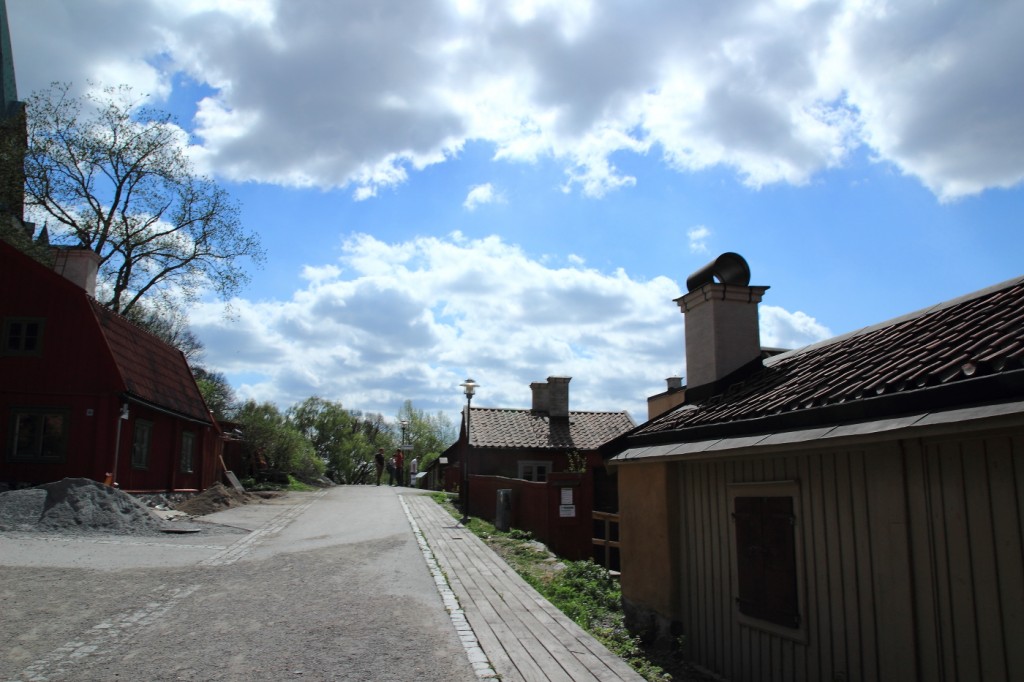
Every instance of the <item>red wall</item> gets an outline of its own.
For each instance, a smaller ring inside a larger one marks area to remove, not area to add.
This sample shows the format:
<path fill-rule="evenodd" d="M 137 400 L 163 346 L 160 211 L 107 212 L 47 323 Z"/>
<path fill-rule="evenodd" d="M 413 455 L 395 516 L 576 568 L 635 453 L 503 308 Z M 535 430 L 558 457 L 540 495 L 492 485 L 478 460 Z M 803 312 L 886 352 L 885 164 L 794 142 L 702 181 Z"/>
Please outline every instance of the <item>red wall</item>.
<path fill-rule="evenodd" d="M 497 506 L 497 490 L 510 489 L 512 493 L 511 527 L 529 531 L 558 555 L 571 560 L 587 559 L 593 556 L 592 539 L 592 477 L 589 473 L 560 473 L 550 473 L 548 483 L 536 483 L 520 479 L 495 476 L 471 476 L 469 484 L 470 498 L 470 514 L 494 522 Z M 560 515 L 563 489 L 571 490 L 575 516 L 565 517 Z"/>
<path fill-rule="evenodd" d="M 155 491 L 199 489 L 208 485 L 210 442 L 217 440 L 213 427 L 195 424 L 132 403 L 130 420 L 120 421 L 121 391 L 120 375 L 82 289 L 31 261 L 0 249 L 0 321 L 5 317 L 23 317 L 44 319 L 42 351 L 39 355 L 0 356 L 0 482 L 37 484 L 74 476 L 103 481 L 113 467 L 117 424 L 121 423 L 118 481 L 125 490 Z M 68 451 L 64 462 L 45 464 L 7 461 L 10 444 L 11 408 L 58 408 L 69 413 Z M 131 448 L 134 419 L 142 417 L 155 423 L 148 469 L 131 469 Z M 194 431 L 197 436 L 193 475 L 180 473 L 180 438 L 182 430 Z"/>

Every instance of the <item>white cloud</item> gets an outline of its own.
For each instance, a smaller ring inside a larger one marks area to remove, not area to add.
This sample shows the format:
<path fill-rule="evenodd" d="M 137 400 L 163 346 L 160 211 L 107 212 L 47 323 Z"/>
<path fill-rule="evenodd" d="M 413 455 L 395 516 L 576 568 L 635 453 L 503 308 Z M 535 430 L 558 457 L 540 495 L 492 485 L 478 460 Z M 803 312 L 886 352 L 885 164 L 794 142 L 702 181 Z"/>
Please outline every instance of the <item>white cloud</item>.
<path fill-rule="evenodd" d="M 490 182 L 484 184 L 472 186 L 463 203 L 463 207 L 469 211 L 474 211 L 478 206 L 493 203 L 505 203 L 506 199 L 502 193 L 494 188 Z"/>
<path fill-rule="evenodd" d="M 344 242 L 340 263 L 304 267 L 305 286 L 288 300 L 233 301 L 233 318 L 224 320 L 222 306 L 213 302 L 196 307 L 191 315 L 193 329 L 207 346 L 207 362 L 230 377 L 243 397 L 274 401 L 286 406 L 314 394 L 391 416 L 406 398 L 422 409 L 457 411 L 462 401 L 457 384 L 470 375 L 483 385 L 477 401 L 483 406 L 528 407 L 530 399 L 529 383 L 554 375 L 572 375 L 571 398 L 573 409 L 628 410 L 638 422 L 646 419 L 646 396 L 662 391 L 665 377 L 681 374 L 685 358 L 682 316 L 673 301 L 681 292 L 679 284 L 663 277 L 640 282 L 620 270 L 609 273 L 583 267 L 569 256 L 570 267 L 549 267 L 499 238 L 424 238 L 389 244 L 361 233 Z M 762 305 L 762 332 L 766 344 L 793 345 L 820 339 L 828 332 L 807 315 Z"/>
<path fill-rule="evenodd" d="M 759 309 L 759 315 L 761 342 L 763 346 L 790 349 L 795 349 L 824 340 L 833 336 L 832 332 L 812 317 L 801 311 L 789 312 L 779 307 L 762 304 Z"/>
<path fill-rule="evenodd" d="M 707 241 L 711 234 L 710 229 L 703 225 L 698 225 L 688 230 L 687 235 L 689 242 L 689 248 L 692 253 L 698 253 L 705 254 L 709 252 Z"/>
<path fill-rule="evenodd" d="M 448 0 L 298 3 L 139 0 L 131 3 L 85 3 L 38 0 L 8 3 L 20 86 L 25 94 L 55 80 L 125 82 L 163 99 L 181 72 L 214 89 L 195 121 L 206 165 L 226 177 L 297 186 L 350 187 L 359 200 L 405 181 L 410 173 L 454 157 L 470 139 L 494 144 L 495 158 L 526 163 L 550 157 L 565 165 L 567 189 L 595 196 L 643 182 L 616 163 L 617 155 L 657 153 L 683 173 L 726 165 L 752 188 L 774 183 L 804 184 L 820 170 L 841 165 L 852 150 L 865 144 L 878 159 L 916 177 L 944 201 L 1024 180 L 1024 89 L 1016 87 L 1024 62 L 1024 44 L 1016 35 L 1024 20 L 1024 4 L 1010 2 L 906 1 L 684 3 L 656 0 L 619 5 L 586 1 L 493 3 Z"/>

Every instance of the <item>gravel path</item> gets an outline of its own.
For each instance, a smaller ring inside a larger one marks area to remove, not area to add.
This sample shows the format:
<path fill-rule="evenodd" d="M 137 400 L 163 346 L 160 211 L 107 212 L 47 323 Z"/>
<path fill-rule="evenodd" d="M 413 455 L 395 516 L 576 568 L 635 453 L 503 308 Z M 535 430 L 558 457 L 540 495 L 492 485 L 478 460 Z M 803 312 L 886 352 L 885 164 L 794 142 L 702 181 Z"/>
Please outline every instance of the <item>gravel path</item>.
<path fill-rule="evenodd" d="M 324 494 L 293 494 L 270 505 L 253 505 L 212 515 L 211 521 L 256 532 L 204 536 L 200 538 L 161 537 L 115 544 L 101 537 L 64 542 L 17 533 L 0 533 L 0 602 L 4 607 L 0 626 L 0 680 L 18 680 L 476 680 L 418 548 L 394 489 L 361 486 L 332 488 Z M 169 557 L 155 566 L 151 556 Z"/>

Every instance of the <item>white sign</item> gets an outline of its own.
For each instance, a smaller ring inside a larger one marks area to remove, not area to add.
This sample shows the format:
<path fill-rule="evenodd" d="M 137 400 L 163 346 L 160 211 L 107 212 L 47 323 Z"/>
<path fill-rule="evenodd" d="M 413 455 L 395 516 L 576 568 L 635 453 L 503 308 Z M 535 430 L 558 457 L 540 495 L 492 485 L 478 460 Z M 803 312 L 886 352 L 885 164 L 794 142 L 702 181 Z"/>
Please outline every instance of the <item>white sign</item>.
<path fill-rule="evenodd" d="M 565 505 L 573 505 L 573 489 L 568 487 L 564 487 L 560 489 L 561 495 L 560 504 Z"/>
<path fill-rule="evenodd" d="M 571 504 L 564 504 L 559 506 L 559 516 L 563 518 L 573 518 L 576 516 L 575 505 Z"/>

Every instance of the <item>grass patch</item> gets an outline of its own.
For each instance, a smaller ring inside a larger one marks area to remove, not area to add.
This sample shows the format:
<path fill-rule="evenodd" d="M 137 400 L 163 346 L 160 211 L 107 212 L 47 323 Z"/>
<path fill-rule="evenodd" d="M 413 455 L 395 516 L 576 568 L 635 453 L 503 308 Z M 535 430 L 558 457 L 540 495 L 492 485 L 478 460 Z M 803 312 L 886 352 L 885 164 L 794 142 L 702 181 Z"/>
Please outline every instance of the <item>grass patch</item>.
<path fill-rule="evenodd" d="M 297 479 L 293 476 L 289 474 L 288 476 L 289 482 L 286 489 L 290 491 L 305 492 L 317 490 L 317 488 L 311 485 L 305 483 Z"/>
<path fill-rule="evenodd" d="M 483 540 L 517 572 L 528 583 L 550 602 L 602 643 L 613 653 L 625 661 L 644 678 L 653 682 L 669 682 L 686 678 L 671 675 L 655 662 L 644 649 L 639 638 L 631 635 L 625 626 L 619 585 L 604 568 L 590 561 L 560 561 L 542 544 L 534 540 L 530 533 L 516 529 L 505 532 L 497 531 L 493 525 L 479 518 L 470 517 L 468 528 Z M 447 495 L 440 493 L 431 496 L 457 520 L 462 516 Z"/>

